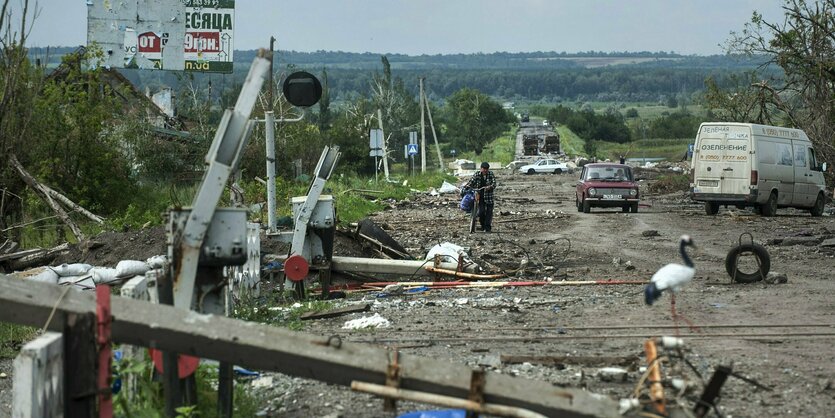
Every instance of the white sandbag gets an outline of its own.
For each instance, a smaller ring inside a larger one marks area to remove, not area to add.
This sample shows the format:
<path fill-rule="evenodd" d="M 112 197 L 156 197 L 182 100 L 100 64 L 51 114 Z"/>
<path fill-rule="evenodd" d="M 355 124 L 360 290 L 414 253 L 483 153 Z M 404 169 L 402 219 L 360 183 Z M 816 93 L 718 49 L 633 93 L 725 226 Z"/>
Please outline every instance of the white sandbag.
<path fill-rule="evenodd" d="M 446 181 L 443 181 L 443 183 L 438 192 L 442 194 L 458 193 L 458 188 L 454 185 Z"/>
<path fill-rule="evenodd" d="M 117 276 L 117 270 L 112 268 L 100 267 L 93 267 L 89 272 L 95 284 L 106 284 L 115 280 Z"/>
<path fill-rule="evenodd" d="M 31 280 L 45 283 L 56 284 L 59 278 L 58 274 L 49 267 L 44 267 L 40 268 L 41 271 L 37 271 L 38 269 L 34 269 L 30 270 L 18 276 Z"/>
<path fill-rule="evenodd" d="M 95 284 L 92 275 L 86 274 L 87 275 L 72 276 L 60 277 L 58 281 L 58 285 L 72 285 L 81 288 L 86 289 L 90 289 L 95 288 Z"/>
<path fill-rule="evenodd" d="M 155 269 L 162 268 L 167 260 L 167 257 L 164 255 L 157 255 L 147 259 L 146 262 L 150 267 L 151 269 Z"/>
<path fill-rule="evenodd" d="M 150 271 L 150 266 L 146 262 L 135 260 L 122 260 L 117 264 L 116 269 L 116 277 L 124 278 L 125 277 L 132 277 L 138 275 L 144 275 L 149 269 Z"/>
<path fill-rule="evenodd" d="M 59 266 L 52 267 L 53 272 L 54 271 L 61 277 L 79 276 L 84 275 L 93 267 L 88 264 L 79 263 L 67 264 L 66 263 Z"/>

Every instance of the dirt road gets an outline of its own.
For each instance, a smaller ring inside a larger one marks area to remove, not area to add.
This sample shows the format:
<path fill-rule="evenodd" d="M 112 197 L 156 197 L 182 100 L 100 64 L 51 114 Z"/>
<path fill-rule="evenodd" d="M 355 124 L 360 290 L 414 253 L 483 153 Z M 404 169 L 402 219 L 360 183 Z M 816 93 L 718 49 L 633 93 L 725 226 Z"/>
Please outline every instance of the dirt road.
<path fill-rule="evenodd" d="M 497 173 L 500 181 L 493 233 L 466 234 L 466 215 L 457 208 L 457 196 L 420 196 L 373 217 L 414 254 L 422 254 L 436 243 L 448 241 L 470 248 L 474 260 L 489 269 L 510 272 L 513 280 L 553 280 L 552 286 L 431 291 L 420 295 L 379 298 L 369 293 L 363 298 L 374 303 L 372 310 L 392 322 L 389 328 L 348 332 L 340 329 L 344 322 L 362 314 L 317 321 L 307 326 L 307 331 L 389 346 L 411 346 L 400 351 L 449 360 L 569 387 L 582 388 L 618 399 L 630 396 L 642 374 L 639 368 L 646 365 L 642 343 L 647 336 L 687 335 L 685 357 L 694 368 L 675 358 L 664 364 L 665 377 L 685 379 L 690 386 L 674 403 L 690 408 L 704 387 L 701 378 L 709 380 L 715 366 L 732 365 L 735 372 L 771 390 L 732 377 L 723 388 L 720 409 L 725 416 L 827 416 L 835 409 L 835 335 L 835 248 L 824 240 L 835 238 L 835 216 L 813 217 L 801 211 L 780 210 L 775 218 L 764 218 L 745 211 L 721 210 L 718 216 L 707 216 L 681 192 L 660 196 L 646 195 L 638 214 L 626 214 L 617 209 L 593 209 L 591 214 L 577 213 L 573 199 L 575 175 L 526 176 Z M 275 391 L 274 416 L 385 416 L 379 400 L 338 388 L 296 379 L 279 379 L 281 391 Z M 679 328 L 673 328 L 669 294 L 650 307 L 643 302 L 642 285 L 559 286 L 561 281 L 648 280 L 663 264 L 679 262 L 678 237 L 690 234 L 699 248 L 692 252 L 697 276 L 677 297 L 678 313 L 701 328 L 692 331 L 681 320 Z M 787 274 L 787 284 L 732 284 L 724 266 L 725 256 L 746 232 L 769 250 L 772 271 Z M 513 356 L 559 356 L 557 365 L 539 365 L 533 360 L 513 365 Z M 599 375 L 601 366 L 621 367 L 629 371 L 622 382 Z M 429 406 L 405 404 L 401 411 Z M 670 398 L 677 392 L 667 388 Z"/>

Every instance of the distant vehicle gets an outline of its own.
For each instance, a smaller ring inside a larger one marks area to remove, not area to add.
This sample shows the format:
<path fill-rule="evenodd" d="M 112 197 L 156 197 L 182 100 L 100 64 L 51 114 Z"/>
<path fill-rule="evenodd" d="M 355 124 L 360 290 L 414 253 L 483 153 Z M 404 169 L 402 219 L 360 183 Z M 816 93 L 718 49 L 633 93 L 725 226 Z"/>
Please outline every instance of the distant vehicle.
<path fill-rule="evenodd" d="M 521 122 L 530 122 L 529 114 L 525 113 L 521 114 Z"/>
<path fill-rule="evenodd" d="M 639 202 L 639 186 L 634 181 L 632 172 L 630 167 L 626 165 L 610 163 L 593 163 L 584 165 L 576 189 L 576 202 L 577 210 L 588 214 L 591 207 L 621 207 L 623 212 L 637 213 Z"/>
<path fill-rule="evenodd" d="M 549 126 L 549 122 L 547 120 L 543 120 L 542 125 L 543 126 Z"/>
<path fill-rule="evenodd" d="M 524 174 L 547 173 L 552 173 L 559 174 L 570 171 L 566 164 L 553 159 L 543 159 L 531 164 L 525 165 L 519 168 L 517 172 Z"/>
<path fill-rule="evenodd" d="M 778 207 L 791 207 L 809 210 L 812 216 L 822 216 L 825 203 L 825 180 L 823 175 L 827 165 L 818 161 L 816 153 L 806 134 L 802 130 L 754 124 L 710 122 L 701 124 L 696 139 L 692 162 L 691 196 L 693 200 L 704 202 L 707 215 L 715 215 L 720 205 L 753 208 L 764 216 L 774 216 Z"/>

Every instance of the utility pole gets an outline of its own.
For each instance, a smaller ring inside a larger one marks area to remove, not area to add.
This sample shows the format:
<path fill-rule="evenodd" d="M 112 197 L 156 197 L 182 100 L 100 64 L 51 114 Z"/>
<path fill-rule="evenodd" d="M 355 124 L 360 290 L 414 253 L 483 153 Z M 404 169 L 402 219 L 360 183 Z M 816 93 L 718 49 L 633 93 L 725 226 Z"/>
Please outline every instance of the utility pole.
<path fill-rule="evenodd" d="M 387 147 L 386 143 L 387 143 L 383 127 L 382 113 L 381 109 L 378 109 L 378 116 L 379 128 L 382 133 L 382 139 L 383 161 L 384 173 L 386 181 L 390 180 L 389 179 L 389 173 L 387 161 Z"/>
<path fill-rule="evenodd" d="M 426 155 L 425 151 L 426 143 L 425 129 L 424 114 L 425 103 L 424 96 L 424 77 L 420 77 L 419 80 L 420 102 L 421 122 L 421 172 L 425 174 L 426 168 Z"/>
<path fill-rule="evenodd" d="M 439 164 L 440 171 L 443 172 L 444 170 L 444 166 L 442 154 L 440 148 L 435 130 L 432 117 L 431 112 L 428 101 L 426 97 L 425 90 L 421 89 L 422 94 L 421 100 L 421 104 L 424 105 L 429 119 L 430 125 L 436 148 Z M 423 86 L 423 79 L 421 79 L 421 86 Z M 421 116 L 423 120 L 423 115 L 421 115 Z M 424 142 L 425 145 L 425 139 Z"/>
<path fill-rule="evenodd" d="M 271 36 L 270 41 L 270 64 L 269 69 L 268 108 L 265 112 L 265 129 L 267 185 L 268 205 L 268 223 L 267 227 L 268 233 L 276 233 L 276 202 L 275 179 L 276 175 L 275 128 L 275 118 L 272 110 L 273 104 L 273 74 L 274 46 L 275 38 Z"/>

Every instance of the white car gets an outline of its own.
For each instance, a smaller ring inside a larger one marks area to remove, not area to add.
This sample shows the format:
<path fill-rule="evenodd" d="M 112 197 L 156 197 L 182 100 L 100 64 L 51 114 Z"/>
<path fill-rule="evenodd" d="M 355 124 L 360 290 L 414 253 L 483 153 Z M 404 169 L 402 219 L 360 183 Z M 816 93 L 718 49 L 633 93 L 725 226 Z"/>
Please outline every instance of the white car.
<path fill-rule="evenodd" d="M 560 174 L 564 172 L 569 172 L 569 169 L 567 165 L 554 159 L 542 159 L 533 164 L 525 165 L 519 168 L 517 172 L 524 174 L 547 173 L 551 173 Z"/>

